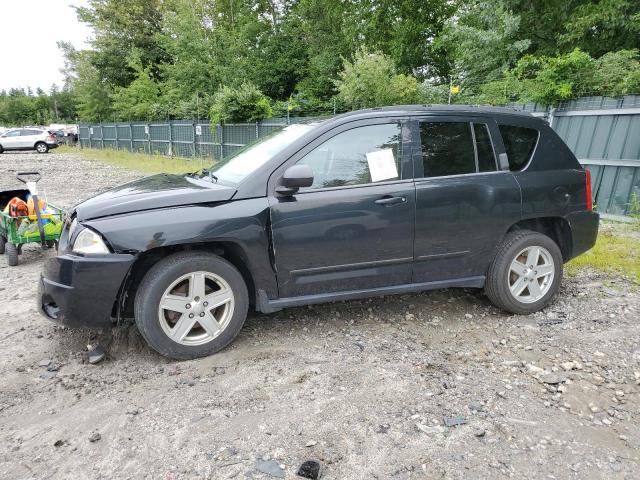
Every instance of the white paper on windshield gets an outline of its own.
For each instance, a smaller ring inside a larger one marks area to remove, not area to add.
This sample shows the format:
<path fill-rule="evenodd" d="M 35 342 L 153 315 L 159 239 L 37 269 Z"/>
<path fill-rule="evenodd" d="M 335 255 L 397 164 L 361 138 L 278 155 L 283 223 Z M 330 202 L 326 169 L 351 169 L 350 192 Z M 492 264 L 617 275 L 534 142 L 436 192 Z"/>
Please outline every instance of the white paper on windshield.
<path fill-rule="evenodd" d="M 372 182 L 376 182 L 391 179 L 398 178 L 398 172 L 392 148 L 367 153 L 366 155 Z"/>

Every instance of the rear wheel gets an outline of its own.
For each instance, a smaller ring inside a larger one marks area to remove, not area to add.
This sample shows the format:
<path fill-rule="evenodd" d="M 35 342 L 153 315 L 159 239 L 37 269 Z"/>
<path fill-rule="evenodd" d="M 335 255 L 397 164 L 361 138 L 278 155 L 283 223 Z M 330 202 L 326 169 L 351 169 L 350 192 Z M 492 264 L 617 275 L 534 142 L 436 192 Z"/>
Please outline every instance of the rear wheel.
<path fill-rule="evenodd" d="M 551 238 L 537 232 L 523 230 L 508 234 L 500 246 L 493 262 L 489 269 L 485 287 L 485 291 L 490 300 L 497 306 L 509 312 L 519 314 L 529 314 L 537 311 L 547 306 L 558 291 L 563 272 L 563 262 L 562 255 L 558 246 Z"/>
<path fill-rule="evenodd" d="M 35 146 L 37 152 L 40 153 L 46 153 L 49 151 L 49 147 L 46 143 L 42 142 L 38 142 Z"/>
<path fill-rule="evenodd" d="M 8 266 L 18 266 L 18 256 L 19 250 L 17 246 L 12 243 L 8 242 L 5 245 L 5 254 L 7 261 Z"/>
<path fill-rule="evenodd" d="M 227 346 L 239 332 L 246 318 L 248 307 L 248 292 L 242 276 L 234 266 L 220 257 L 211 254 L 190 252 L 176 254 L 161 260 L 145 276 L 136 295 L 134 309 L 136 323 L 142 335 L 151 347 L 163 355 L 177 359 L 192 359 L 213 354 Z"/>

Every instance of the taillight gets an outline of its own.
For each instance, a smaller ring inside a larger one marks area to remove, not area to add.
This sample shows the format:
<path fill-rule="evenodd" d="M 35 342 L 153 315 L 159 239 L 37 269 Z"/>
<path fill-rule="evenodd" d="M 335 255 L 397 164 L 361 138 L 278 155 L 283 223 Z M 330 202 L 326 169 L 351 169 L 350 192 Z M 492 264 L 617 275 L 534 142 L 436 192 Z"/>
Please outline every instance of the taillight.
<path fill-rule="evenodd" d="M 591 172 L 587 169 L 585 169 L 586 193 L 586 205 L 587 211 L 592 211 L 593 207 L 592 193 L 591 180 Z"/>
<path fill-rule="evenodd" d="M 49 136 L 48 134 L 47 140 L 54 141 L 55 141 L 56 138 L 55 135 L 50 134 Z"/>

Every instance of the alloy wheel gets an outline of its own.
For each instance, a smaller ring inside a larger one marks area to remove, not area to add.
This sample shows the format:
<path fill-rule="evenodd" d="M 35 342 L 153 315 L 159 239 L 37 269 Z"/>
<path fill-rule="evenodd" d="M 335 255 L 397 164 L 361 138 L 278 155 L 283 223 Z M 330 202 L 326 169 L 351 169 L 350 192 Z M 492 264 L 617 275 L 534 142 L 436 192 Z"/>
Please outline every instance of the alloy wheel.
<path fill-rule="evenodd" d="M 158 310 L 158 316 L 160 324 L 165 334 L 174 342 L 184 345 L 193 346 L 206 344 L 221 334 L 228 325 L 232 317 L 235 303 L 234 295 L 228 283 L 221 277 L 211 272 L 198 271 L 181 276 L 167 288 L 161 298 Z"/>
<path fill-rule="evenodd" d="M 533 303 L 541 299 L 547 294 L 553 283 L 555 272 L 555 267 L 553 258 L 549 251 L 543 247 L 539 246 L 531 246 L 524 249 L 517 254 L 511 263 L 507 277 L 508 287 L 511 294 L 518 302 L 525 303 Z"/>

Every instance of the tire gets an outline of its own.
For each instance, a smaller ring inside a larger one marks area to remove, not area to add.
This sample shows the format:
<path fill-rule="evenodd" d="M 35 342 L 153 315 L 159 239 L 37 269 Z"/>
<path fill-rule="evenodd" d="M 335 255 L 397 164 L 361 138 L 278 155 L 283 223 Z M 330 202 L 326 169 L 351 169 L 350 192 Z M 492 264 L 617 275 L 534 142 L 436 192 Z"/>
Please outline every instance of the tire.
<path fill-rule="evenodd" d="M 247 315 L 249 303 L 248 291 L 242 275 L 231 263 L 216 255 L 205 253 L 184 252 L 172 255 L 160 261 L 150 269 L 143 279 L 136 294 L 134 305 L 134 314 L 136 323 L 141 334 L 152 348 L 162 355 L 179 360 L 193 359 L 210 355 L 223 349 L 235 338 L 240 331 Z M 211 310 L 205 300 L 220 302 L 222 297 L 230 297 L 229 301 Z M 163 305 L 169 302 L 181 311 L 161 308 L 161 300 Z M 208 324 L 208 329 L 198 322 L 201 317 Z M 201 289 L 196 286 L 199 278 L 205 286 Z M 206 292 L 202 298 L 196 296 L 202 291 Z M 195 292 L 190 295 L 192 285 Z M 214 294 L 218 294 L 218 299 L 213 298 Z M 221 289 L 213 292 L 214 287 Z"/>
<path fill-rule="evenodd" d="M 44 142 L 39 142 L 35 144 L 35 148 L 37 152 L 43 154 L 48 152 L 49 150 L 49 146 Z"/>
<path fill-rule="evenodd" d="M 4 150 L 3 148 L 1 144 L 0 147 L 0 153 L 1 155 L 4 151 Z"/>
<path fill-rule="evenodd" d="M 6 239 L 2 236 L 0 236 L 0 254 L 4 254 L 5 252 Z"/>
<path fill-rule="evenodd" d="M 526 230 L 521 230 L 507 234 L 499 246 L 495 257 L 489 269 L 485 286 L 485 293 L 494 305 L 508 312 L 516 314 L 530 314 L 540 310 L 549 304 L 558 291 L 563 273 L 563 257 L 557 244 L 550 238 L 540 233 Z M 530 268 L 530 263 L 536 263 L 532 258 L 537 258 L 537 263 Z M 535 257 L 536 247 L 539 254 Z"/>
<path fill-rule="evenodd" d="M 5 245 L 5 254 L 8 266 L 17 266 L 19 261 L 18 258 L 18 248 L 13 244 L 8 241 Z"/>

